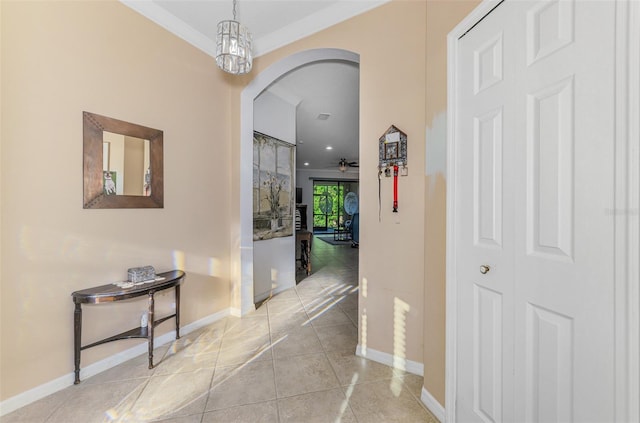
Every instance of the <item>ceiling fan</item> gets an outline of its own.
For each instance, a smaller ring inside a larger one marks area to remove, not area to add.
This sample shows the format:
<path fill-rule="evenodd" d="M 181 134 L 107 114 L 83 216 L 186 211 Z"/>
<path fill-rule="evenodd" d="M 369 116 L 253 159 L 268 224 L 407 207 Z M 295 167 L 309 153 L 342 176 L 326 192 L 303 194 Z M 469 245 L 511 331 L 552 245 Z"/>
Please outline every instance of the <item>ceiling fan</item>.
<path fill-rule="evenodd" d="M 341 172 L 345 172 L 346 171 L 348 167 L 354 167 L 358 169 L 359 165 L 357 161 L 348 161 L 344 158 L 341 158 L 339 162 L 338 167 Z"/>

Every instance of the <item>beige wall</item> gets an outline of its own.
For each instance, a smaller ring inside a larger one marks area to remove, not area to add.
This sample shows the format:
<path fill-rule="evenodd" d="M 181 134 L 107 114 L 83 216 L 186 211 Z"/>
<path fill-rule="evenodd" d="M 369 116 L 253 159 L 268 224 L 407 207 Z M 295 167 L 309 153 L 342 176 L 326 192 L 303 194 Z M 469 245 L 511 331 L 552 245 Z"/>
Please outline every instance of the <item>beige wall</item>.
<path fill-rule="evenodd" d="M 229 185 L 220 181 L 230 179 L 230 92 L 213 59 L 118 2 L 2 1 L 0 5 L 2 54 L 1 180 L 1 326 L 0 401 L 72 372 L 73 307 L 70 295 L 73 290 L 124 279 L 128 267 L 150 264 L 160 271 L 181 267 L 189 274 L 183 288 L 181 324 L 185 325 L 229 307 Z M 82 114 L 84 110 L 164 130 L 165 209 L 109 210 L 86 210 L 82 209 Z M 92 341 L 138 324 L 145 300 L 85 308 L 84 332 L 86 341 Z M 116 342 L 85 351 L 81 359 L 84 366 L 140 343 L 140 339 Z M 159 311 L 168 311 L 173 293 L 159 297 Z M 159 335 L 172 329 L 170 322 L 159 326 Z"/>
<path fill-rule="evenodd" d="M 258 58 L 254 63 L 254 76 L 277 61 L 294 53 L 313 48 L 340 48 L 360 54 L 360 177 L 361 222 L 360 231 L 360 281 L 367 284 L 366 297 L 361 295 L 360 311 L 367 314 L 366 335 L 361 334 L 360 342 L 363 346 L 418 362 L 423 361 L 423 316 L 422 312 L 424 273 L 424 185 L 425 77 L 426 1 L 394 1 Z M 393 124 L 408 134 L 409 176 L 399 180 L 399 214 L 392 213 L 392 178 L 382 178 L 382 220 L 378 222 L 378 138 Z M 233 111 L 238 121 L 239 105 L 235 105 Z M 238 161 L 239 151 L 234 150 L 234 161 Z"/>
<path fill-rule="evenodd" d="M 443 406 L 445 401 L 445 305 L 446 197 L 446 132 L 447 84 L 447 34 L 481 1 L 477 0 L 464 1 L 460 0 L 428 0 L 427 5 L 427 35 L 426 102 L 426 158 L 425 211 L 424 215 L 425 227 L 425 243 L 424 336 L 424 386 Z"/>
<path fill-rule="evenodd" d="M 361 54 L 360 80 L 361 284 L 366 280 L 367 296 L 361 299 L 361 310 L 367 313 L 366 346 L 425 364 L 425 387 L 444 404 L 444 282 L 445 184 L 443 171 L 428 168 L 431 142 L 443 142 L 441 132 L 446 106 L 446 35 L 473 7 L 477 1 L 395 1 L 256 59 L 253 75 L 237 78 L 217 73 L 213 60 L 117 2 L 0 2 L 2 55 L 1 186 L 1 312 L 0 401 L 72 371 L 72 291 L 125 277 L 126 268 L 150 263 L 160 270 L 181 267 L 189 274 L 183 293 L 183 321 L 185 325 L 229 306 L 229 271 L 238 268 L 239 184 L 239 156 L 239 94 L 246 84 L 267 66 L 291 54 L 311 48 L 341 48 Z M 165 208 L 160 210 L 82 210 L 82 138 L 81 112 L 85 110 L 161 129 L 165 137 Z M 400 214 L 391 213 L 391 179 L 382 179 L 382 220 L 378 222 L 377 139 L 393 123 L 409 135 L 409 176 L 400 179 Z M 136 302 L 89 308 L 84 316 L 88 342 L 136 323 L 144 304 Z M 136 341 L 122 341 L 84 352 L 83 366 L 135 345 Z M 166 309 L 172 297 L 166 294 L 159 304 Z M 160 334 L 170 329 L 170 324 L 161 326 Z M 230 178 L 231 186 L 216 182 Z"/>
<path fill-rule="evenodd" d="M 396 0 L 390 3 L 275 51 L 255 60 L 256 74 L 278 60 L 300 51 L 315 48 L 341 48 L 360 54 L 360 147 L 361 219 L 360 276 L 361 287 L 366 284 L 366 298 L 361 297 L 360 312 L 366 311 L 366 346 L 390 354 L 404 355 L 407 359 L 424 363 L 425 388 L 444 405 L 445 379 L 445 330 L 446 138 L 446 36 L 481 0 L 444 0 L 414 1 Z M 377 140 L 392 123 L 408 134 L 409 176 L 399 180 L 400 212 L 396 217 L 391 211 L 392 184 L 390 179 L 382 179 L 382 220 L 378 222 Z M 425 163 L 436 165 L 425 169 Z"/>

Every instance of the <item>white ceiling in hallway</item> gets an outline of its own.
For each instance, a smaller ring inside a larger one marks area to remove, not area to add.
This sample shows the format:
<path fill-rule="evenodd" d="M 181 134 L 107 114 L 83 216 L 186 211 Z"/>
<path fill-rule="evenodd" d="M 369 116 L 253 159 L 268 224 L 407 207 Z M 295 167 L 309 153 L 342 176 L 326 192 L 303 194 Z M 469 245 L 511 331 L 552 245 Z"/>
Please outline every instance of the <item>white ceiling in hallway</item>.
<path fill-rule="evenodd" d="M 321 62 L 301 67 L 284 76 L 266 90 L 290 102 L 299 101 L 297 109 L 297 144 L 296 151 L 298 169 L 337 169 L 340 158 L 344 158 L 350 161 L 358 161 L 359 135 L 359 67 L 353 63 L 339 62 Z M 305 166 L 306 161 L 309 165 Z"/>
<path fill-rule="evenodd" d="M 297 166 L 304 168 L 303 162 L 309 162 L 308 169 L 337 169 L 341 157 L 353 162 L 358 160 L 359 92 L 359 68 L 349 63 L 329 62 L 308 65 L 293 71 L 274 83 L 268 90 L 284 99 L 294 99 L 299 103 L 297 117 Z M 386 3 L 390 0 L 238 0 L 237 5 L 237 19 L 249 28 L 254 38 L 254 55 L 258 56 Z M 232 19 L 232 0 L 120 0 L 123 3 L 211 56 L 215 56 L 215 34 L 218 20 Z M 322 113 L 330 114 L 327 120 L 316 119 Z M 218 68 L 211 72 L 222 72 Z M 333 150 L 325 150 L 330 145 Z"/>
<path fill-rule="evenodd" d="M 254 55 L 259 56 L 340 22 L 384 4 L 391 0 L 237 0 L 237 20 L 249 28 L 254 40 Z M 215 56 L 215 38 L 218 21 L 233 19 L 232 0 L 119 0 L 124 4 L 143 15 L 212 56 Z"/>

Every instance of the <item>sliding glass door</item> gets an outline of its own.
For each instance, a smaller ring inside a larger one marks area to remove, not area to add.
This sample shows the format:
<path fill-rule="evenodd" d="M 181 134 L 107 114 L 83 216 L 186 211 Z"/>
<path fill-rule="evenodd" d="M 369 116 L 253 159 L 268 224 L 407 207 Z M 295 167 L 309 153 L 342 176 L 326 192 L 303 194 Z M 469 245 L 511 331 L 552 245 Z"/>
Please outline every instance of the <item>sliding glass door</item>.
<path fill-rule="evenodd" d="M 313 228 L 314 232 L 331 232 L 339 228 L 344 226 L 345 222 L 352 218 L 344 211 L 344 198 L 350 192 L 358 193 L 358 181 L 318 180 L 314 180 L 313 197 Z"/>

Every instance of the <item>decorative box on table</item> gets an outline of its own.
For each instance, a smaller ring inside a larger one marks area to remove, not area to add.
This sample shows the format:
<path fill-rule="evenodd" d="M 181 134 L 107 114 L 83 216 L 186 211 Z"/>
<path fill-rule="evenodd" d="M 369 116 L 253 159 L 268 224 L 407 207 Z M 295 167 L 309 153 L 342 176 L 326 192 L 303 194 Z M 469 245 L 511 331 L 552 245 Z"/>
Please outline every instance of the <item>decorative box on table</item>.
<path fill-rule="evenodd" d="M 154 280 L 156 276 L 155 269 L 151 266 L 142 266 L 144 267 L 128 268 L 128 280 L 131 282 L 141 282 L 145 281 Z"/>

